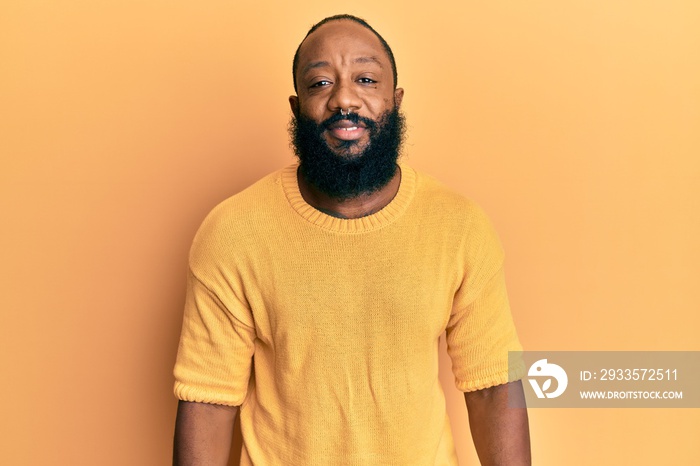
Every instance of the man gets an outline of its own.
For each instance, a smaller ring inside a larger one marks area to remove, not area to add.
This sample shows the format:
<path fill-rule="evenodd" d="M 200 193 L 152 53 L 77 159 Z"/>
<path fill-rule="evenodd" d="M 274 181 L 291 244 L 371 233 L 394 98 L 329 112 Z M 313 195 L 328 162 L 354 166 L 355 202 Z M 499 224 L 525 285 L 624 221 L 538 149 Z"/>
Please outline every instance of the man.
<path fill-rule="evenodd" d="M 503 277 L 503 252 L 489 221 L 477 206 L 397 160 L 403 131 L 403 117 L 399 111 L 404 92 L 397 85 L 396 65 L 390 48 L 377 32 L 361 19 L 343 14 L 325 19 L 313 27 L 298 48 L 292 65 L 296 95 L 288 99 L 294 116 L 290 130 L 299 163 L 272 174 L 216 207 L 198 231 L 191 250 L 185 316 L 175 372 L 175 392 L 180 401 L 176 426 L 174 462 L 179 465 L 223 465 L 227 463 L 233 422 L 240 408 L 243 442 L 242 465 L 457 465 L 456 454 L 438 374 L 438 338 L 445 332 L 458 388 L 464 391 L 474 441 L 482 464 L 517 465 L 530 463 L 527 411 L 507 406 L 508 383 L 522 376 L 522 368 L 508 369 L 507 351 L 520 349 L 508 306 Z"/>

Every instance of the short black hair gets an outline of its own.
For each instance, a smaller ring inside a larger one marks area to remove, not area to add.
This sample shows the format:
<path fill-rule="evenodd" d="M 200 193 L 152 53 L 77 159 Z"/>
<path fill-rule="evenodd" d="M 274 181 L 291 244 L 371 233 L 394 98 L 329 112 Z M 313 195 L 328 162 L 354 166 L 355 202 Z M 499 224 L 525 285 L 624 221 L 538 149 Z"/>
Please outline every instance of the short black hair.
<path fill-rule="evenodd" d="M 395 90 L 397 86 L 397 77 L 398 77 L 395 59 L 392 51 L 390 47 L 383 37 L 367 23 L 364 19 L 348 14 L 340 14 L 325 18 L 312 26 L 309 30 L 304 38 L 297 48 L 293 60 L 293 79 L 295 92 L 297 92 L 297 84 L 296 82 L 299 53 L 301 46 L 307 37 L 321 26 L 331 21 L 344 20 L 349 20 L 361 25 L 371 31 L 379 40 L 390 60 L 392 68 Z"/>

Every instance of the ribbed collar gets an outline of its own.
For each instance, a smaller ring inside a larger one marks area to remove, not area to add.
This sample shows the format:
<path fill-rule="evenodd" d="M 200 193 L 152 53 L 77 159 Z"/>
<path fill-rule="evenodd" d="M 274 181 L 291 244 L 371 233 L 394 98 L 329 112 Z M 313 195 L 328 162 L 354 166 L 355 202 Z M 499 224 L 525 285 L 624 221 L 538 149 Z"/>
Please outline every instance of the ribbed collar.
<path fill-rule="evenodd" d="M 316 209 L 305 201 L 300 192 L 297 177 L 298 164 L 293 164 L 283 169 L 281 173 L 281 181 L 284 192 L 292 208 L 302 217 L 309 222 L 321 228 L 340 233 L 359 233 L 373 231 L 389 224 L 404 213 L 414 196 L 416 181 L 416 175 L 414 170 L 403 163 L 398 162 L 401 172 L 401 179 L 398 192 L 389 204 L 376 213 L 364 217 L 353 219 L 342 219 L 328 215 Z"/>

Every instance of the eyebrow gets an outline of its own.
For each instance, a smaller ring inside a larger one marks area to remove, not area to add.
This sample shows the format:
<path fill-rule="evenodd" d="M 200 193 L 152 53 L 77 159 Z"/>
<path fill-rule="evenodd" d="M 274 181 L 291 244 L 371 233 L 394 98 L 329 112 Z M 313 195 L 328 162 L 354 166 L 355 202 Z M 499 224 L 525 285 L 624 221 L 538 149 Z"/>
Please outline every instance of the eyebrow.
<path fill-rule="evenodd" d="M 381 61 L 375 56 L 366 56 L 362 57 L 359 57 L 353 60 L 353 63 L 365 64 L 366 63 L 373 63 L 377 64 L 381 68 L 383 68 Z M 307 64 L 302 71 L 302 75 L 313 69 L 326 67 L 331 65 L 328 61 L 317 61 Z"/>
<path fill-rule="evenodd" d="M 360 57 L 354 60 L 353 59 L 353 63 L 373 63 L 377 64 L 380 68 L 383 68 L 381 61 L 375 56 L 370 56 L 368 57 Z"/>

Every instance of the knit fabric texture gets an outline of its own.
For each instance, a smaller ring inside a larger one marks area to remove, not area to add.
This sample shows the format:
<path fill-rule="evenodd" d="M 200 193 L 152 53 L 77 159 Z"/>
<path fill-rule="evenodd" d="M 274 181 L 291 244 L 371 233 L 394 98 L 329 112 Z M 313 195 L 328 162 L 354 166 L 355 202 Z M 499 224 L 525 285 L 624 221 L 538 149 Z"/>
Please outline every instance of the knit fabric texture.
<path fill-rule="evenodd" d="M 524 375 L 524 367 L 508 368 L 508 351 L 521 351 L 509 308 L 503 270 L 503 250 L 489 220 L 478 206 L 434 180 L 402 163 L 399 192 L 385 208 L 361 219 L 340 219 L 322 213 L 306 203 L 299 191 L 296 164 L 275 172 L 217 206 L 204 221 L 191 247 L 183 327 L 175 368 L 175 394 L 180 400 L 239 406 L 243 438 L 242 465 L 457 465 L 457 460 L 442 388 L 438 379 L 438 339 L 444 332 L 458 390 L 473 391 L 519 379 Z"/>

